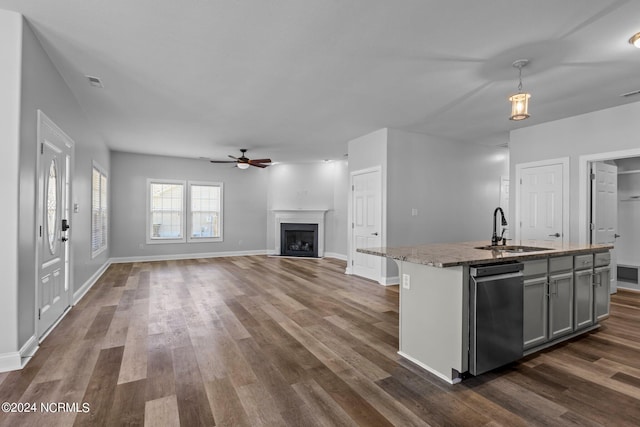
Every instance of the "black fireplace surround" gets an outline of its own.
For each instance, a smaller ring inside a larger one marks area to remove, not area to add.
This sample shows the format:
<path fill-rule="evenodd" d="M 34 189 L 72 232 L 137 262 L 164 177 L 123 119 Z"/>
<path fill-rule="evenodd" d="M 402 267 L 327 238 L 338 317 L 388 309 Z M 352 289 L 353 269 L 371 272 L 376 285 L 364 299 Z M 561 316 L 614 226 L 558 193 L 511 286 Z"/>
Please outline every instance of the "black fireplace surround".
<path fill-rule="evenodd" d="M 318 224 L 288 223 L 281 223 L 281 249 L 280 254 L 284 256 L 314 257 L 318 257 Z"/>

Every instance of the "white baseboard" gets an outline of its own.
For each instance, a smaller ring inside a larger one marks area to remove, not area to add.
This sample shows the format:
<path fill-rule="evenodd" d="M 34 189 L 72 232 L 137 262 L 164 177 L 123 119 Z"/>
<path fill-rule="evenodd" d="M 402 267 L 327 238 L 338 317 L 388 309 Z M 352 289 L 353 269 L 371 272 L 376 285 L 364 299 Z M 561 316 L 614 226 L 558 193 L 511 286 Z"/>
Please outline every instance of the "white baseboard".
<path fill-rule="evenodd" d="M 410 361 L 420 367 L 433 374 L 434 375 L 450 384 L 455 384 L 460 382 L 460 379 L 452 379 L 435 370 L 421 362 L 406 354 L 401 351 L 396 352 L 404 358 Z"/>
<path fill-rule="evenodd" d="M 325 252 L 324 256 L 326 257 L 333 258 L 344 261 L 347 261 L 347 256 L 342 254 L 331 252 Z"/>
<path fill-rule="evenodd" d="M 0 372 L 5 372 L 22 369 L 28 361 L 31 356 L 35 353 L 38 348 L 38 342 L 35 335 L 29 338 L 19 351 L 0 354 Z"/>
<path fill-rule="evenodd" d="M 161 261 L 183 260 L 188 259 L 214 258 L 219 257 L 247 256 L 258 255 L 267 255 L 268 250 L 251 250 L 249 251 L 237 251 L 215 252 L 208 253 L 176 254 L 145 256 L 123 257 L 117 257 L 109 259 L 111 263 L 129 263 L 138 262 Z"/>
<path fill-rule="evenodd" d="M 391 276 L 389 277 L 382 277 L 379 283 L 384 286 L 388 286 L 397 285 L 400 283 L 399 280 L 399 276 Z"/>
<path fill-rule="evenodd" d="M 111 264 L 111 260 L 107 260 L 79 289 L 73 293 L 73 305 L 76 305 L 89 290 L 97 281 Z"/>
<path fill-rule="evenodd" d="M 9 352 L 7 353 L 0 354 L 0 372 L 5 372 L 22 369 L 22 364 L 20 352 Z"/>

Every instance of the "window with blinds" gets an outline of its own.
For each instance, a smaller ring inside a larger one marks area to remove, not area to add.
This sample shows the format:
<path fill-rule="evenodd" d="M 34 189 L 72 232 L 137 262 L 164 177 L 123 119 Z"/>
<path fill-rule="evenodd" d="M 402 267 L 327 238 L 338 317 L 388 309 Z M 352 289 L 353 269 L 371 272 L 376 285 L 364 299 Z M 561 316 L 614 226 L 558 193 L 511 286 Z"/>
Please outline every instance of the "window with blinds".
<path fill-rule="evenodd" d="M 222 214 L 223 210 L 223 184 L 212 182 L 184 181 L 148 179 L 148 189 L 147 244 L 159 243 L 208 242 L 217 242 L 222 241 L 223 233 Z"/>
<path fill-rule="evenodd" d="M 91 218 L 91 249 L 92 257 L 96 256 L 107 248 L 108 222 L 107 189 L 107 176 L 103 169 L 94 163 L 92 174 L 92 202 L 91 206 L 92 211 Z"/>
<path fill-rule="evenodd" d="M 184 203 L 185 185 L 183 182 L 165 181 L 151 181 L 149 184 L 149 193 L 150 197 L 149 202 L 149 213 L 148 236 L 150 241 L 185 241 L 184 236 Z"/>
<path fill-rule="evenodd" d="M 188 241 L 193 242 L 218 241 L 222 241 L 222 183 L 189 182 L 189 230 Z"/>

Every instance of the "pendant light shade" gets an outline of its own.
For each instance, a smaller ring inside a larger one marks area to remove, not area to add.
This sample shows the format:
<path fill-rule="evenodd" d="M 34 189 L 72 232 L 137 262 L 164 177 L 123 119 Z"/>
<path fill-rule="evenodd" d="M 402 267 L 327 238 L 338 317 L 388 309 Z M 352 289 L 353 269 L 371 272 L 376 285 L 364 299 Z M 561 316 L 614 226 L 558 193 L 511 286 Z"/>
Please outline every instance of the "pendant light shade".
<path fill-rule="evenodd" d="M 510 120 L 518 121 L 526 119 L 530 116 L 528 112 L 528 106 L 530 94 L 522 91 L 522 68 L 528 64 L 528 60 L 523 59 L 514 62 L 512 65 L 519 70 L 519 78 L 518 93 L 511 96 L 508 99 L 512 104 Z"/>

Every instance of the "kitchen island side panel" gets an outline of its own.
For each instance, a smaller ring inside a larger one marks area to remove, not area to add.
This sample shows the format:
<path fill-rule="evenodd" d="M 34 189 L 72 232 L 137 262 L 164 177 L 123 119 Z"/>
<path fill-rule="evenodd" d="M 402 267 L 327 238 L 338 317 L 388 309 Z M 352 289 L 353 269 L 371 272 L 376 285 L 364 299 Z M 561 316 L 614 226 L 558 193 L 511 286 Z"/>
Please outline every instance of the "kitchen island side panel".
<path fill-rule="evenodd" d="M 462 372 L 468 370 L 468 357 L 464 350 L 468 342 L 468 310 L 468 289 L 466 285 L 468 267 L 459 266 L 447 268 L 441 268 L 401 261 L 397 261 L 401 273 L 400 296 L 400 325 L 399 354 L 419 364 L 424 368 L 450 382 L 456 379 L 452 369 Z M 409 290 L 403 285 L 403 275 L 409 275 Z"/>

